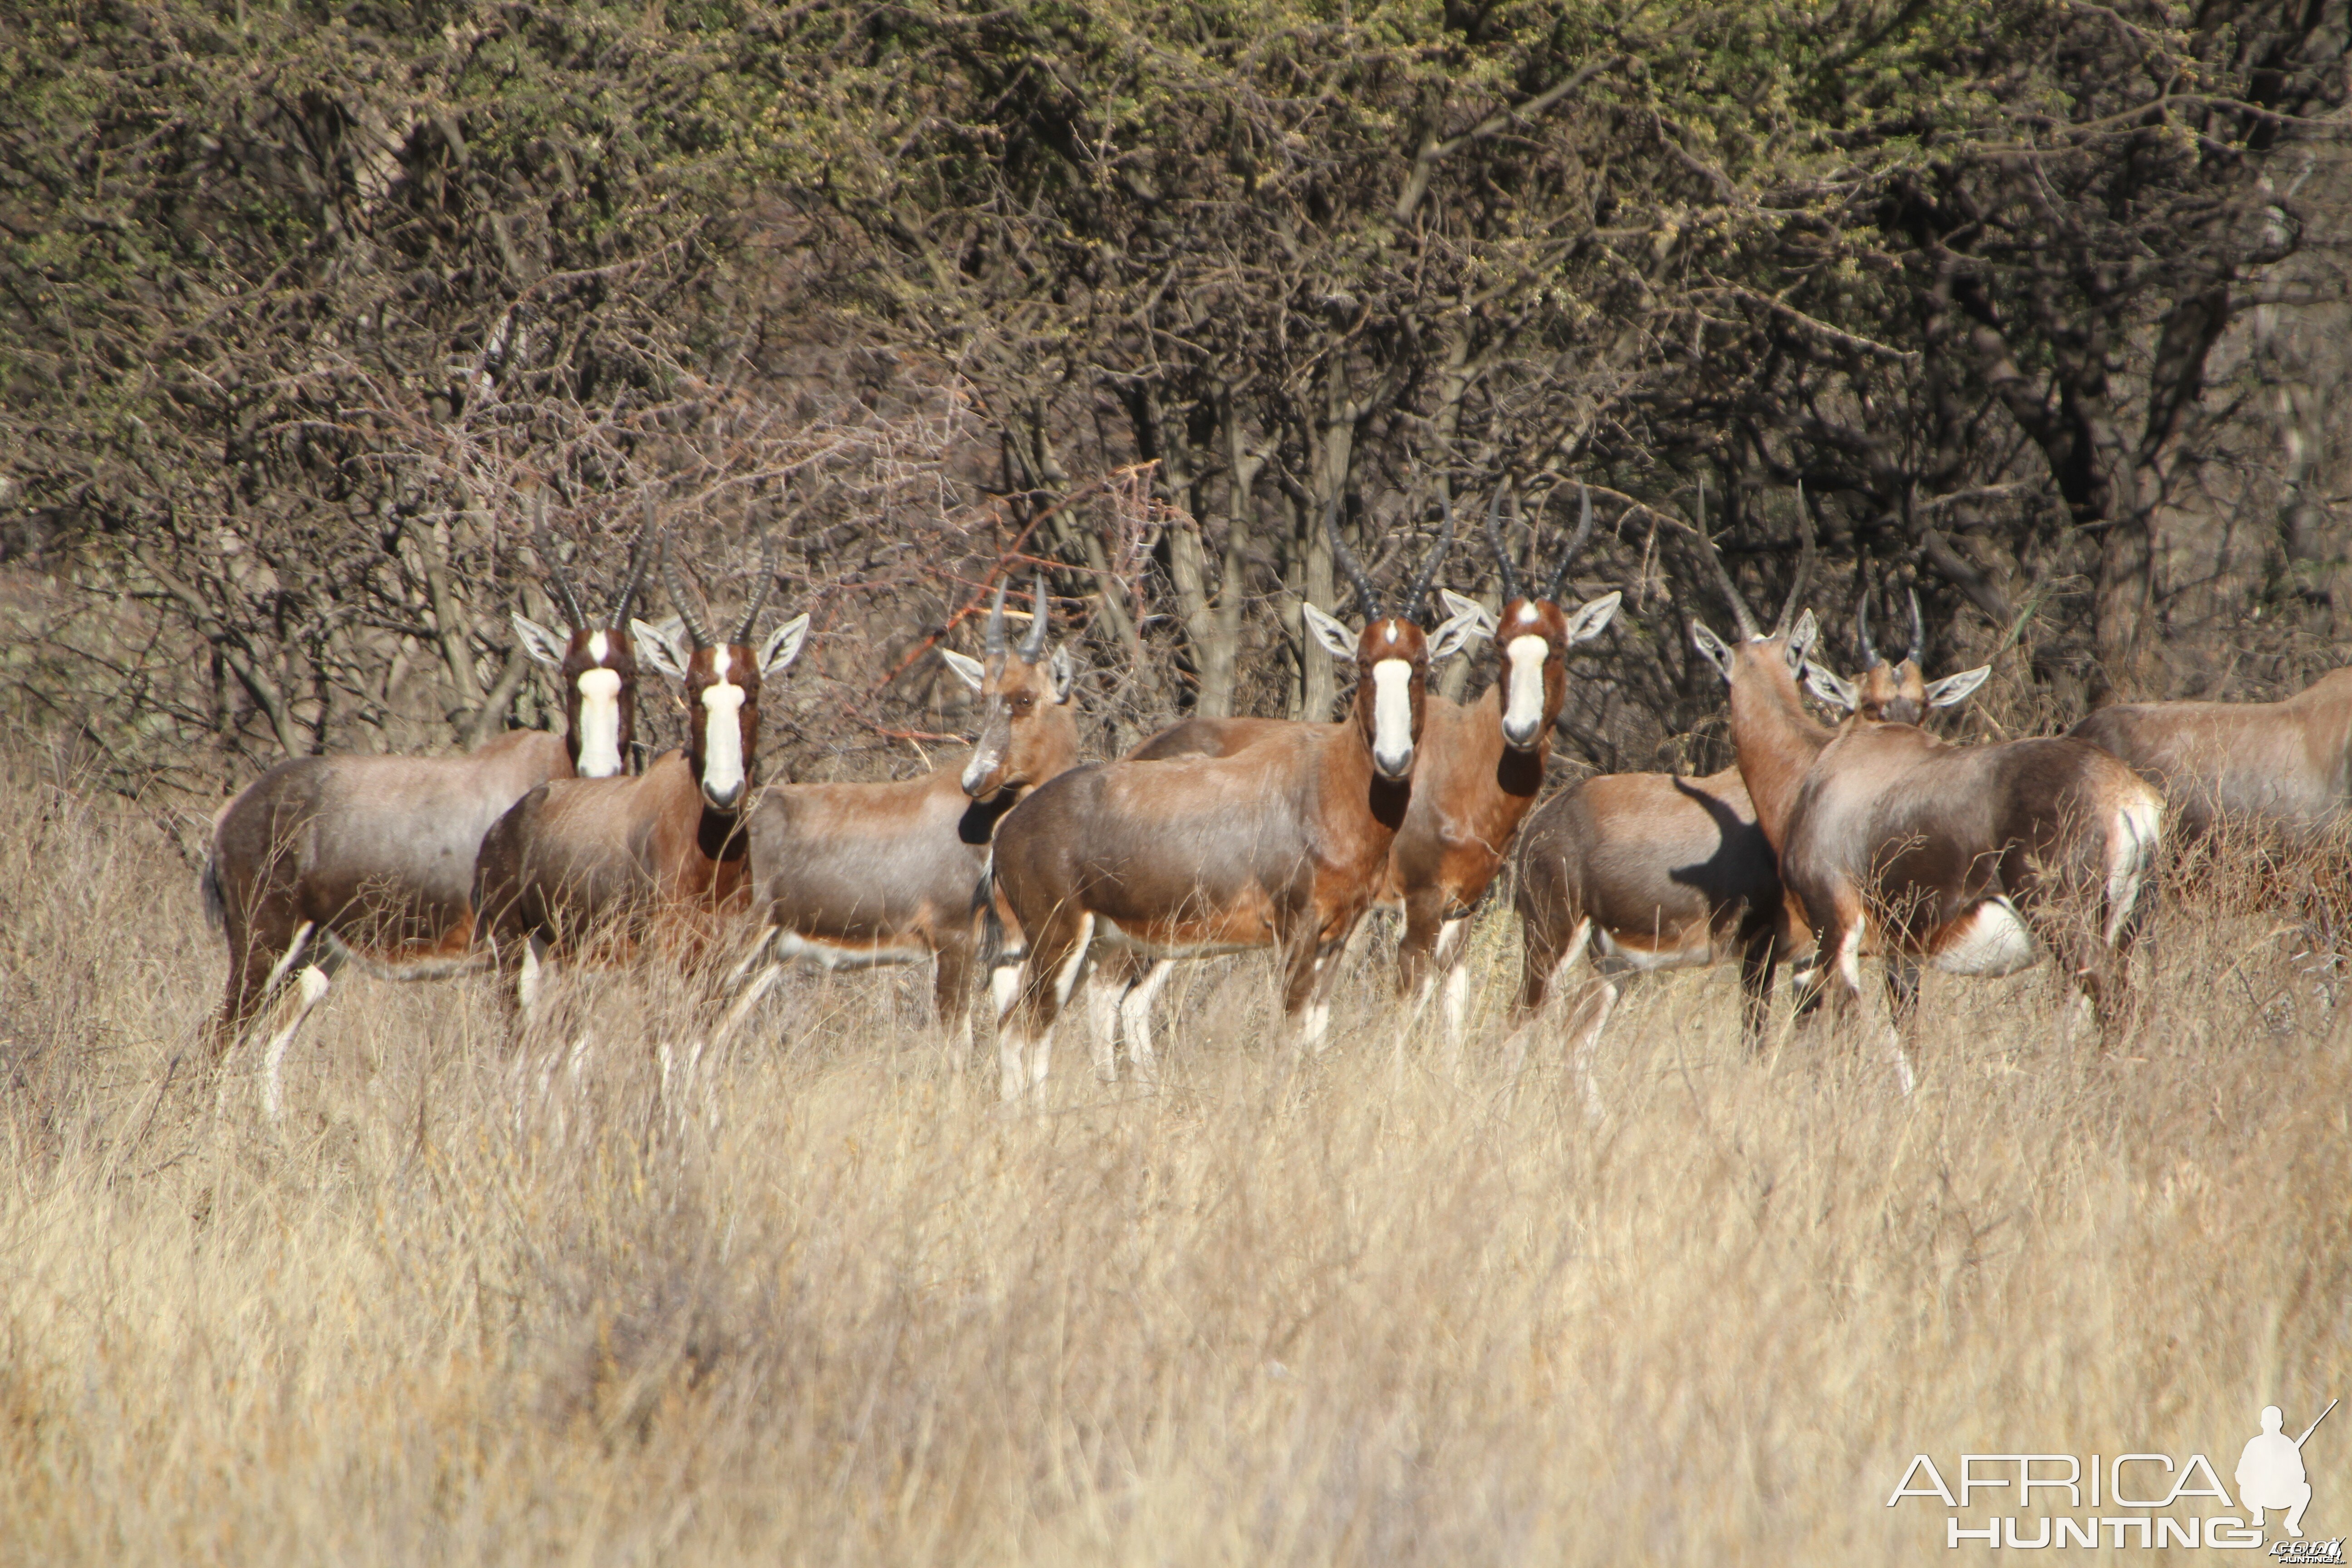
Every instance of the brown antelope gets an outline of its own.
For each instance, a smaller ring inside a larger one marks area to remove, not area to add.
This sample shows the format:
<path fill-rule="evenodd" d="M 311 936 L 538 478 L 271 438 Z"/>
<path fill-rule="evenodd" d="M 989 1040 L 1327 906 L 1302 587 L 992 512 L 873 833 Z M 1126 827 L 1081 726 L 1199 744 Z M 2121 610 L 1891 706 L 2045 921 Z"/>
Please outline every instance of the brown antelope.
<path fill-rule="evenodd" d="M 1705 777 L 1637 773 L 1592 776 L 1542 805 L 1526 823 L 1516 858 L 1517 908 L 1521 922 L 1524 968 L 1507 1070 L 1516 1074 L 1529 1023 L 1570 963 L 1582 952 L 1593 970 L 1571 1010 L 1571 1067 L 1589 1108 L 1600 1107 L 1591 1061 L 1625 977 L 1646 971 L 1709 965 L 1736 950 L 1740 957 L 1743 1037 L 1750 1049 L 1759 1048 L 1769 1018 L 1775 964 L 1803 948 L 1811 931 L 1785 900 L 1777 860 L 1737 765 Z M 1869 637 L 1866 599 L 1858 615 L 1858 640 L 1866 666 L 1858 680 L 1845 681 L 1806 657 L 1807 682 L 1822 700 L 1872 720 L 1889 719 L 1960 701 L 1988 676 L 1990 666 L 1928 684 L 1919 669 L 1925 630 L 1913 596 L 1913 647 L 1899 665 L 1880 656 Z M 1784 632 L 1806 583 L 1808 554 L 1782 607 L 1773 636 L 1811 643 L 1807 623 Z M 1791 736 L 1818 749 L 1830 732 L 1809 722 Z M 1909 988 L 1890 968 L 1890 987 L 1906 995 Z"/>
<path fill-rule="evenodd" d="M 2071 736 L 2100 746 L 2129 763 L 2161 790 L 2186 842 L 2204 838 L 2222 826 L 2239 825 L 2305 847 L 2341 831 L 2352 812 L 2352 669 L 2339 669 L 2284 700 L 2264 703 L 2181 701 L 2113 705 L 2094 712 L 2071 730 Z"/>
<path fill-rule="evenodd" d="M 779 785 L 766 792 L 749 827 L 754 899 L 764 925 L 735 977 L 767 961 L 728 1017 L 729 1032 L 794 961 L 833 969 L 932 961 L 938 1021 L 950 1035 L 950 1062 L 960 1068 L 971 1045 L 971 972 L 976 945 L 974 897 L 996 825 L 1031 790 L 1076 763 L 1079 741 L 1071 700 L 1074 675 L 1066 648 L 1046 657 L 1047 602 L 1041 574 L 1029 633 L 1009 650 L 1004 627 L 1005 588 L 1000 584 L 987 622 L 983 661 L 942 649 L 942 657 L 984 701 L 980 736 L 969 757 L 909 782 Z"/>
<path fill-rule="evenodd" d="M 501 972 L 516 975 L 516 1001 L 530 1014 L 553 958 L 624 957 L 650 934 L 697 952 L 716 937 L 719 918 L 748 905 L 750 888 L 743 807 L 753 786 L 762 682 L 783 673 L 800 651 L 810 619 L 804 613 L 776 628 L 753 650 L 749 641 L 774 583 L 776 550 L 772 537 L 764 545 L 761 580 L 740 620 L 724 639 L 714 638 L 693 610 L 662 546 L 662 570 L 689 648 L 676 631 L 634 620 L 631 629 L 639 660 L 682 683 L 689 726 L 685 750 L 667 752 L 637 777 L 551 781 L 524 795 L 484 836 L 473 875 L 482 936 Z"/>
<path fill-rule="evenodd" d="M 569 626 L 561 636 L 515 613 L 512 623 L 529 657 L 559 671 L 564 694 L 566 735 L 511 731 L 459 757 L 340 756 L 299 757 L 275 765 L 218 812 L 199 885 L 208 916 L 226 935 L 230 962 L 226 994 L 211 1031 L 215 1059 L 236 1044 L 291 974 L 298 1000 L 268 1045 L 263 1072 L 264 1110 L 275 1121 L 281 1109 L 278 1072 L 288 1047 L 347 960 L 391 978 L 430 979 L 465 968 L 477 921 L 470 895 L 474 858 L 485 833 L 516 800 L 548 779 L 620 773 L 634 733 L 635 661 L 621 628 L 641 584 L 651 541 L 641 531 L 609 626 L 593 624 L 542 528 L 537 549 Z"/>
<path fill-rule="evenodd" d="M 1862 674 L 1848 681 L 1816 659 L 1808 659 L 1804 683 L 1823 703 L 1866 719 L 1916 725 L 1923 724 L 1929 710 L 1956 706 L 1975 691 L 1991 673 L 1990 664 L 1927 683 L 1923 677 L 1924 626 L 1916 589 L 1907 591 L 1912 633 L 1910 647 L 1901 661 L 1889 660 L 1874 647 L 1868 629 L 1869 589 L 1866 584 L 1858 600 L 1856 615 L 1857 642 L 1864 659 Z"/>
<path fill-rule="evenodd" d="M 1035 790 L 1000 824 L 990 866 L 994 904 L 1027 943 L 1015 984 L 996 984 L 1002 1090 L 1008 1102 L 1044 1087 L 1054 1021 L 1083 978 L 1093 948 L 1136 948 L 1149 957 L 1199 956 L 1275 946 L 1286 969 L 1285 1012 L 1305 1047 L 1320 1048 L 1338 952 L 1373 898 L 1393 839 L 1408 811 L 1426 706 L 1426 672 L 1472 632 L 1474 616 L 1454 616 L 1430 637 L 1416 621 L 1452 531 L 1442 533 L 1392 616 L 1383 616 L 1370 585 L 1332 524 L 1336 504 L 1325 522 L 1367 623 L 1360 637 L 1311 605 L 1301 605 L 1308 630 L 1336 658 L 1350 658 L 1359 676 L 1349 721 L 1337 725 L 1299 725 L 1231 755 L 1079 765 Z M 1146 1034 L 1130 1042 L 1139 1078 L 1150 1082 L 1155 1070 Z M 1109 1037 L 1097 1035 L 1097 1072 L 1110 1076 Z"/>
<path fill-rule="evenodd" d="M 1399 991 L 1412 1002 L 1399 1041 L 1443 982 L 1445 1040 L 1458 1047 L 1466 1008 L 1468 972 L 1460 965 L 1472 915 L 1494 879 L 1544 780 L 1552 731 L 1566 699 L 1568 650 L 1605 630 L 1622 598 L 1614 592 L 1565 612 L 1558 602 L 1575 558 L 1591 534 L 1593 520 L 1589 492 L 1582 491 L 1580 522 L 1542 590 L 1524 593 L 1497 529 L 1504 490 L 1498 486 L 1489 505 L 1485 531 L 1498 566 L 1505 603 L 1498 622 L 1471 600 L 1445 594 L 1450 610 L 1476 616 L 1480 630 L 1499 639 L 1504 665 L 1496 685 L 1468 708 L 1430 695 L 1410 805 L 1392 845 L 1376 904 L 1402 910 L 1405 929 L 1398 949 Z M 1230 755 L 1286 729 L 1284 721 L 1193 719 L 1164 731 L 1129 754 L 1139 761 L 1185 755 Z M 1141 983 L 1143 1008 L 1167 975 L 1164 963 Z M 1126 997 L 1119 1005 L 1132 1033 L 1139 1007 Z"/>
<path fill-rule="evenodd" d="M 1731 601 L 1743 638 L 1735 647 L 1696 624 L 1693 638 L 1730 684 L 1732 739 L 1760 827 L 1779 856 L 1782 882 L 1816 933 L 1815 963 L 1798 981 L 1806 994 L 1824 986 L 1842 1011 L 1860 1003 L 1859 959 L 1867 952 L 1962 974 L 2001 976 L 2028 966 L 2046 943 L 2085 994 L 2110 1038 L 2121 1016 L 2129 955 L 2161 826 L 2157 794 L 2110 755 L 2081 741 L 2043 738 L 1978 746 L 1951 745 L 1912 725 L 1853 717 L 1827 740 L 1802 710 L 1797 685 L 1813 637 L 1808 625 L 1790 634 L 1762 635 L 1708 543 L 1704 550 Z M 1914 1077 L 1896 1032 L 1883 1037 L 1906 1093 Z M 2097 915 L 2090 930 L 2076 916 L 2086 907 Z"/>

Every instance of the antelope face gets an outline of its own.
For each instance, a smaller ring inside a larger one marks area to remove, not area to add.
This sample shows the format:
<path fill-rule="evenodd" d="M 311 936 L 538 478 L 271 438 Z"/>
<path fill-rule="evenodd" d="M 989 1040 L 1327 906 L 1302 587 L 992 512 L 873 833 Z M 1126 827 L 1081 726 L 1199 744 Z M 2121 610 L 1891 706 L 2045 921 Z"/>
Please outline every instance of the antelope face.
<path fill-rule="evenodd" d="M 1881 658 L 1861 676 L 1856 710 L 1867 719 L 1916 725 L 1924 719 L 1927 708 L 1927 689 L 1922 669 L 1915 660 L 1906 658 L 1897 665 Z"/>
<path fill-rule="evenodd" d="M 1066 647 L 1034 664 L 1016 651 L 992 657 L 985 665 L 962 655 L 946 654 L 950 666 L 983 698 L 983 716 L 979 738 L 959 782 L 966 795 L 982 800 L 1040 782 L 1068 764 L 1072 749 L 1063 730 L 1073 685 L 1073 670 Z"/>
<path fill-rule="evenodd" d="M 749 761 L 757 752 L 761 673 L 745 644 L 722 644 L 698 649 L 688 668 L 686 686 L 690 729 L 688 758 L 706 804 L 721 812 L 738 806 L 749 784 Z"/>
<path fill-rule="evenodd" d="M 1496 637 L 1503 655 L 1501 729 L 1507 746 L 1524 752 L 1538 750 L 1564 705 L 1566 679 L 1565 658 L 1570 647 L 1598 636 L 1613 616 L 1622 597 L 1614 592 L 1568 613 L 1549 600 L 1515 599 L 1505 606 Z"/>
<path fill-rule="evenodd" d="M 1425 713 L 1426 677 L 1432 661 L 1428 638 L 1416 625 L 1394 617 L 1386 617 L 1370 624 L 1357 643 L 1356 657 L 1359 681 L 1356 709 L 1378 774 L 1394 782 L 1410 778 Z"/>
<path fill-rule="evenodd" d="M 516 614 L 512 618 L 528 656 L 560 673 L 565 695 L 567 742 L 577 775 L 583 778 L 613 777 L 622 773 L 633 738 L 637 665 L 630 637 L 614 629 L 575 629 L 563 638 Z"/>
<path fill-rule="evenodd" d="M 683 680 L 688 720 L 688 760 L 706 805 L 721 812 L 732 811 L 740 804 L 751 784 L 751 766 L 756 756 L 760 721 L 759 701 L 763 678 L 780 675 L 797 657 L 809 624 L 804 614 L 775 629 L 756 651 L 744 643 L 710 643 L 688 650 L 679 645 L 677 632 L 632 621 L 632 630 L 646 661 Z"/>

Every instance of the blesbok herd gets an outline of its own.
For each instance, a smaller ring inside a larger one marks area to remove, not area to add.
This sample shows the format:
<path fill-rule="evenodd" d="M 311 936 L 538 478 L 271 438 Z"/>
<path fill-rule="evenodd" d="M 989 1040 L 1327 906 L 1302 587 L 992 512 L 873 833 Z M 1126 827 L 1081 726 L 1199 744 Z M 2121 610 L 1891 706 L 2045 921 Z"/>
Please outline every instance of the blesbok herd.
<path fill-rule="evenodd" d="M 1793 964 L 1796 1019 L 1860 1020 L 1864 958 L 1884 963 L 1887 1013 L 1873 1033 L 1906 1093 L 1920 969 L 1998 977 L 2051 957 L 2113 1045 L 2131 1025 L 2130 952 L 2149 914 L 2166 827 L 2192 841 L 2231 824 L 2284 845 L 2307 845 L 2352 815 L 2352 670 L 2276 704 L 2147 703 L 2102 709 L 2065 735 L 1958 745 L 1921 727 L 1981 685 L 1989 666 L 1928 682 L 1916 593 L 1905 657 L 1889 659 L 1871 641 L 1868 570 L 1857 569 L 1857 673 L 1830 668 L 1806 595 L 1816 559 L 1810 513 L 1797 490 L 1798 563 L 1769 630 L 1752 613 L 1704 525 L 1652 514 L 1685 539 L 1732 615 L 1732 639 L 1694 619 L 1688 636 L 1725 682 L 1734 765 L 1706 777 L 1633 773 L 1587 777 L 1539 803 L 1576 647 L 1601 637 L 1621 607 L 1617 592 L 1572 604 L 1568 577 L 1595 526 L 1588 490 L 1548 580 L 1525 583 L 1503 535 L 1509 485 L 1496 483 L 1485 513 L 1498 607 L 1438 586 L 1455 531 L 1452 497 L 1420 568 L 1386 605 L 1326 506 L 1322 530 L 1363 625 L 1356 631 L 1302 600 L 1300 630 L 1356 678 L 1341 721 L 1188 718 L 1110 762 L 1083 759 L 1069 650 L 1048 647 L 1050 600 L 1041 574 L 1017 643 L 999 575 L 978 657 L 939 650 L 976 700 L 979 734 L 971 752 L 903 783 L 760 784 L 760 707 L 800 655 L 810 616 L 759 628 L 779 574 L 772 536 L 723 637 L 697 607 L 650 508 L 604 623 L 591 616 L 541 520 L 533 537 L 561 629 L 512 616 L 520 648 L 560 679 L 565 734 L 513 731 L 461 757 L 310 756 L 272 767 L 218 813 L 201 881 L 205 906 L 228 940 L 230 972 L 210 1037 L 217 1058 L 268 1020 L 261 1095 L 274 1118 L 286 1050 L 345 962 L 399 977 L 489 969 L 527 1025 L 556 964 L 609 967 L 647 953 L 719 974 L 720 1037 L 745 1026 L 786 971 L 931 962 L 936 1017 L 953 1065 L 969 1059 L 978 971 L 987 970 L 1003 1099 L 1032 1103 L 1045 1085 L 1055 1019 L 1084 992 L 1097 1076 L 1114 1081 L 1120 1042 L 1141 1085 L 1157 1080 L 1150 1011 L 1180 960 L 1271 948 L 1288 1034 L 1307 1052 L 1326 1044 L 1334 984 L 1375 908 L 1399 912 L 1394 1050 L 1402 1056 L 1436 1001 L 1450 1061 L 1466 1028 L 1471 921 L 1499 879 L 1520 919 L 1522 972 L 1503 1063 L 1512 1076 L 1579 958 L 1590 968 L 1566 1012 L 1567 1063 L 1596 1111 L 1591 1063 L 1627 976 L 1738 957 L 1744 1039 L 1765 1046 L 1777 964 Z M 686 742 L 630 774 L 641 671 L 672 682 L 687 721 Z M 1478 637 L 1496 645 L 1496 680 L 1466 706 L 1438 694 L 1433 676 Z M 656 561 L 673 616 L 657 626 L 630 616 Z M 1536 535 L 1554 490 L 1530 505 Z"/>

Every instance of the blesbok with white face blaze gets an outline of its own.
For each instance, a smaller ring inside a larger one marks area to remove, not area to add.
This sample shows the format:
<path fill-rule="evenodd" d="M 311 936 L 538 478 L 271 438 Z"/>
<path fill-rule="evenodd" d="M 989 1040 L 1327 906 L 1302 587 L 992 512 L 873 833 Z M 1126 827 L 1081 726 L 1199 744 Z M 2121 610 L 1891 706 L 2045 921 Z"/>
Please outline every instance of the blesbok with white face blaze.
<path fill-rule="evenodd" d="M 1299 725 L 1231 755 L 1079 765 L 1036 789 L 1000 824 L 992 859 L 992 893 L 1001 914 L 1027 942 L 1016 983 L 996 988 L 1003 1095 L 1009 1101 L 1043 1088 L 1055 1018 L 1080 984 L 1094 948 L 1132 948 L 1147 958 L 1190 957 L 1275 946 L 1285 968 L 1284 1013 L 1307 1047 L 1320 1047 L 1338 953 L 1376 892 L 1393 839 L 1408 811 L 1427 704 L 1427 671 L 1471 633 L 1475 617 L 1454 616 L 1432 637 L 1416 622 L 1447 538 L 1442 536 L 1393 616 L 1387 616 L 1334 527 L 1332 551 L 1352 582 L 1367 623 L 1360 637 L 1310 605 L 1301 605 L 1310 633 L 1359 675 L 1349 720 L 1338 725 Z M 1148 1081 L 1154 1069 L 1146 1034 L 1129 1038 L 1138 1075 Z M 1108 1035 L 1097 1034 L 1097 1073 L 1109 1077 Z"/>
<path fill-rule="evenodd" d="M 1592 971 L 1570 1012 L 1570 1065 L 1589 1108 L 1600 1108 L 1591 1064 L 1626 978 L 1645 972 L 1707 966 L 1734 952 L 1740 956 L 1743 1035 L 1751 1049 L 1759 1046 L 1769 1016 L 1775 965 L 1803 943 L 1808 932 L 1787 907 L 1772 846 L 1764 835 L 1738 765 L 1701 778 L 1643 773 L 1593 776 L 1543 803 L 1526 821 L 1515 853 L 1515 907 L 1522 926 L 1523 973 L 1514 1010 L 1517 1021 L 1506 1053 L 1506 1075 L 1516 1075 L 1533 1025 L 1571 963 L 1584 956 Z M 1725 577 L 1743 635 L 1742 647 L 1801 665 L 1818 627 L 1810 609 L 1797 615 L 1811 574 L 1813 552 L 1810 532 L 1772 631 L 1765 633 Z M 1819 749 L 1830 733 L 1799 708 L 1793 714 L 1790 742 Z"/>
<path fill-rule="evenodd" d="M 2184 701 L 2118 704 L 2098 710 L 2074 726 L 2070 734 L 2117 755 L 2161 790 L 2184 844 L 2204 839 L 2218 830 L 2241 830 L 2294 847 L 2309 847 L 2341 834 L 2352 821 L 2352 669 L 2338 669 L 2284 700 L 2263 703 Z"/>
<path fill-rule="evenodd" d="M 1393 843 L 1375 903 L 1402 910 L 1405 925 L 1398 953 L 1400 992 L 1412 1003 L 1399 1034 L 1400 1042 L 1442 983 L 1446 1041 L 1458 1046 L 1466 1009 L 1468 972 L 1460 965 L 1472 913 L 1490 886 L 1544 781 L 1553 728 L 1566 701 L 1568 651 L 1605 630 L 1622 598 L 1614 592 L 1567 611 L 1559 604 L 1570 569 L 1594 526 L 1589 492 L 1582 492 L 1579 526 L 1561 552 L 1548 584 L 1524 592 L 1498 530 L 1504 489 L 1497 486 L 1490 502 L 1485 530 L 1499 572 L 1504 602 L 1498 621 L 1472 601 L 1446 594 L 1449 609 L 1471 616 L 1499 642 L 1503 663 L 1497 680 L 1480 700 L 1465 707 L 1430 694 L 1410 805 Z M 1282 731 L 1286 721 L 1194 719 L 1170 728 L 1129 753 L 1136 760 L 1233 754 Z M 1142 982 L 1149 992 L 1166 979 L 1163 969 Z"/>
<path fill-rule="evenodd" d="M 1860 957 L 1872 953 L 1963 974 L 2003 976 L 2032 964 L 2046 944 L 2087 997 L 2110 1039 L 2124 1016 L 2130 942 L 2141 917 L 2161 825 L 2157 794 L 2109 754 L 2077 740 L 2032 739 L 1979 746 L 1949 745 L 1913 725 L 1853 717 L 1823 743 L 1797 691 L 1811 638 L 1761 638 L 1725 574 L 1721 577 L 1745 636 L 1736 647 L 1695 625 L 1694 639 L 1730 684 L 1733 742 L 1759 822 L 1780 858 L 1781 880 L 1816 933 L 1815 966 L 1799 980 L 1809 991 L 1823 986 L 1842 1012 L 1860 1002 Z M 1883 1038 L 1906 1092 L 1913 1073 L 1896 1034 Z"/>
<path fill-rule="evenodd" d="M 981 735 L 968 757 L 905 782 L 780 785 L 767 791 L 749 826 L 754 903 L 762 929 L 735 978 L 763 963 L 729 1016 L 730 1031 L 793 962 L 832 969 L 932 961 L 938 1022 L 950 1036 L 950 1062 L 960 1068 L 971 1044 L 971 975 L 976 944 L 974 895 L 997 824 L 1028 792 L 1077 763 L 1078 744 L 1068 650 L 1045 651 L 1049 608 L 1041 574 L 1029 633 L 1016 647 L 1006 644 L 1004 589 L 1000 584 L 987 623 L 983 660 L 942 649 L 942 658 L 982 700 Z"/>
<path fill-rule="evenodd" d="M 481 933 L 502 973 L 517 976 L 516 1000 L 530 1013 L 553 959 L 622 960 L 652 936 L 692 957 L 718 937 L 720 919 L 749 905 L 750 886 L 745 811 L 753 784 L 762 682 L 780 676 L 798 655 L 809 624 L 805 614 L 776 628 L 754 648 L 750 639 L 775 581 L 776 546 L 772 537 L 764 545 L 759 583 L 740 620 L 725 638 L 713 637 L 691 607 L 663 546 L 663 572 L 682 630 L 630 623 L 638 658 L 680 682 L 689 725 L 687 746 L 662 755 L 638 777 L 552 781 L 522 796 L 484 836 L 473 875 Z"/>
<path fill-rule="evenodd" d="M 474 858 L 486 831 L 521 796 L 549 779 L 620 773 L 633 736 L 636 662 L 620 627 L 641 584 L 652 540 L 641 531 L 609 625 L 593 623 L 542 527 L 537 550 L 569 625 L 561 635 L 514 614 L 514 628 L 530 657 L 559 672 L 564 698 L 567 734 L 511 731 L 459 757 L 335 756 L 293 758 L 268 770 L 217 813 L 200 885 L 206 911 L 227 938 L 230 963 L 225 997 L 211 1028 L 215 1058 L 233 1047 L 292 976 L 298 1001 L 268 1042 L 263 1070 L 264 1106 L 274 1119 L 279 1108 L 278 1070 L 289 1045 L 331 988 L 332 974 L 352 958 L 391 978 L 436 978 L 466 967 L 476 924 L 471 892 Z"/>

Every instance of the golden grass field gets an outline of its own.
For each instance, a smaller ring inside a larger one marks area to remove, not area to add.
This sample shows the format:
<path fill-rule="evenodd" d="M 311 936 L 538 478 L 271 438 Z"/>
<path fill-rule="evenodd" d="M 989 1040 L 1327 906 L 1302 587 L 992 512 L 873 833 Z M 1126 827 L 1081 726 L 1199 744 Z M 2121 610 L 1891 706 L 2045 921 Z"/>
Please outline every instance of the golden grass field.
<path fill-rule="evenodd" d="M 571 1022 L 514 1044 L 484 984 L 344 981 L 289 1060 L 285 1124 L 261 1119 L 251 1047 L 214 1075 L 194 1052 L 224 963 L 184 861 L 157 825 L 22 756 L 9 767 L 0 850 L 0 1558 L 24 1563 L 1878 1563 L 1948 1559 L 1939 1504 L 1884 1505 L 1914 1452 L 2208 1453 L 2225 1483 L 2262 1403 L 2283 1403 L 2293 1430 L 2352 1383 L 2352 1036 L 2279 920 L 2165 910 L 2155 936 L 2145 1029 L 2112 1058 L 2069 1024 L 2048 976 L 1927 983 L 1914 1100 L 1853 1039 L 1798 1037 L 1748 1060 L 1729 969 L 1633 985 L 1600 1057 L 1607 1118 L 1589 1122 L 1549 1037 L 1516 1090 L 1496 1074 L 1517 934 L 1502 910 L 1481 926 L 1473 1046 L 1456 1072 L 1429 1043 L 1393 1058 L 1384 962 L 1351 977 L 1328 1055 L 1297 1065 L 1277 1048 L 1266 964 L 1206 964 L 1162 1005 L 1165 1090 L 1149 1099 L 1092 1081 L 1078 1019 L 1062 1030 L 1047 1114 L 1001 1117 L 986 1047 L 960 1076 L 943 1064 L 915 972 L 796 980 L 730 1049 L 690 1064 L 696 996 L 674 976 L 598 974 L 566 982 Z M 2352 1531 L 2352 1418 L 2340 1411 L 2308 1445 L 2314 1537 Z M 2192 1555 L 2102 1548 L 2116 1562 Z"/>

